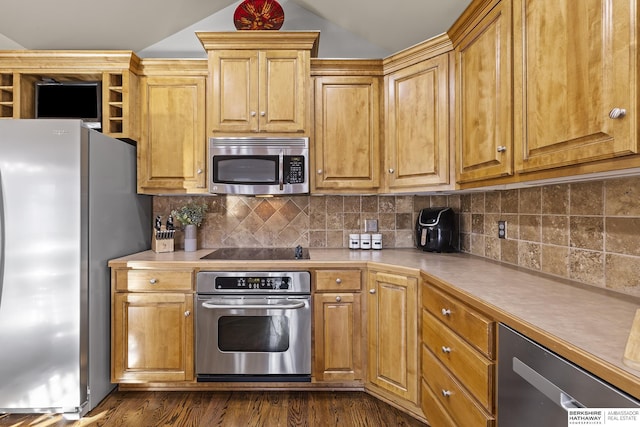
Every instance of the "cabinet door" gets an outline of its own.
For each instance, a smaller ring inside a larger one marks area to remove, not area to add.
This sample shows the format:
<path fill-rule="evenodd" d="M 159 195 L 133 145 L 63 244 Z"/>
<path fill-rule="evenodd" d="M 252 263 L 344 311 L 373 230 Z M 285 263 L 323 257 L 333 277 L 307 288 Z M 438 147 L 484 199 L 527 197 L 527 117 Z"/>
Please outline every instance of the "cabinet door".
<path fill-rule="evenodd" d="M 380 154 L 379 135 L 380 118 L 379 105 L 380 101 L 379 78 L 373 77 L 346 77 L 331 76 L 315 78 L 315 180 L 314 189 L 351 190 L 374 189 L 379 187 Z"/>
<path fill-rule="evenodd" d="M 206 188 L 205 161 L 206 163 L 205 148 L 206 141 L 204 124 L 205 118 L 205 76 L 173 77 L 159 77 L 155 76 L 142 78 L 142 136 L 139 146 L 139 162 L 138 191 L 142 193 L 175 192 L 203 192 Z"/>
<path fill-rule="evenodd" d="M 111 381 L 118 382 L 173 381 L 189 381 L 194 379 L 193 344 L 193 298 L 191 294 L 175 293 L 116 293 L 113 300 L 112 323 L 112 370 Z"/>
<path fill-rule="evenodd" d="M 318 381 L 350 381 L 362 379 L 361 338 L 361 320 L 360 301 L 361 295 L 357 293 L 328 293 L 328 294 L 314 294 L 315 356 L 314 378 Z"/>
<path fill-rule="evenodd" d="M 259 98 L 258 102 L 259 108 L 259 132 L 304 132 L 305 128 L 307 111 L 306 107 L 309 99 L 309 55 L 307 51 L 287 50 L 269 50 L 259 52 Z"/>
<path fill-rule="evenodd" d="M 258 51 L 246 50 L 221 50 L 209 52 L 211 87 L 209 99 L 210 132 L 245 132 L 258 131 L 258 87 L 259 83 L 258 74 Z"/>
<path fill-rule="evenodd" d="M 419 379 L 418 366 L 419 354 L 417 330 L 417 278 L 379 272 L 369 272 L 368 319 L 368 381 L 410 402 L 418 404 L 418 389 Z"/>
<path fill-rule="evenodd" d="M 532 1 L 513 1 L 514 15 L 515 141 L 520 152 L 516 156 L 518 170 L 529 171 L 585 162 L 638 152 L 636 102 L 637 59 L 636 34 L 637 17 L 635 1 L 583 0 L 575 2 L 550 0 Z M 615 118 L 609 117 L 614 108 L 626 109 L 626 115 Z"/>
<path fill-rule="evenodd" d="M 456 49 L 456 86 L 457 112 L 456 119 L 457 163 L 457 181 L 461 183 L 513 174 L 512 107 L 511 38 L 511 1 L 502 1 L 491 10 L 472 31 L 467 34 Z"/>
<path fill-rule="evenodd" d="M 386 146 L 386 182 L 389 190 L 406 191 L 410 188 L 421 189 L 421 187 L 448 184 L 450 180 L 450 146 L 452 139 L 449 84 L 450 80 L 449 67 L 450 54 L 444 54 L 392 73 L 386 77 L 387 98 Z"/>

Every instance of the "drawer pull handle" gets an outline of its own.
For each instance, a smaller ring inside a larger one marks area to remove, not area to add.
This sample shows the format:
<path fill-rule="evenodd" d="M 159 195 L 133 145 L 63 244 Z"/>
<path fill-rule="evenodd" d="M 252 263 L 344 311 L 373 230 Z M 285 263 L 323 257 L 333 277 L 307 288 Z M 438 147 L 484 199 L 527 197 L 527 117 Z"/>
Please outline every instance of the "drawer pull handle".
<path fill-rule="evenodd" d="M 339 278 L 338 278 L 334 281 L 338 284 L 341 284 L 342 282 L 343 281 Z"/>
<path fill-rule="evenodd" d="M 151 284 L 155 284 L 159 281 L 155 278 L 153 278 L 149 280 L 149 283 Z"/>
<path fill-rule="evenodd" d="M 441 391 L 443 396 L 446 397 L 448 397 L 452 395 L 451 391 L 447 390 L 442 389 L 444 390 Z"/>
<path fill-rule="evenodd" d="M 337 296 L 335 300 L 338 302 L 342 301 L 341 300 L 341 297 L 339 296 Z"/>
<path fill-rule="evenodd" d="M 616 108 L 618 107 L 614 108 L 610 111 L 609 116 L 612 119 L 616 119 L 625 117 L 626 113 L 626 109 L 622 108 Z"/>
<path fill-rule="evenodd" d="M 191 316 L 189 315 L 191 314 L 189 310 L 188 310 L 184 312 L 184 316 L 187 317 Z"/>
<path fill-rule="evenodd" d="M 449 316 L 451 314 L 451 310 L 449 309 L 442 308 L 441 311 L 442 315 L 445 316 Z"/>
<path fill-rule="evenodd" d="M 451 353 L 451 348 L 446 346 L 442 346 L 441 349 L 443 353 Z"/>
<path fill-rule="evenodd" d="M 376 290 L 374 289 L 370 289 L 369 292 L 371 294 L 375 294 L 376 292 Z"/>

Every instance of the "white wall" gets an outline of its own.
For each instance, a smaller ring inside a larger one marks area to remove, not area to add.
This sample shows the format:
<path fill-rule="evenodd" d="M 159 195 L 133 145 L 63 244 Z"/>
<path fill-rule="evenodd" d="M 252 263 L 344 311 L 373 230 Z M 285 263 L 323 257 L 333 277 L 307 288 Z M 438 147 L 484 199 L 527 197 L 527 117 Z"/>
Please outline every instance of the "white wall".
<path fill-rule="evenodd" d="M 382 58 L 394 53 L 372 44 L 360 37 L 322 18 L 294 3 L 287 0 L 279 0 L 285 14 L 285 20 L 281 30 L 320 30 L 320 34 L 318 58 Z M 238 2 L 154 44 L 136 52 L 139 57 L 178 58 L 205 58 L 206 54 L 199 40 L 195 35 L 195 31 L 235 31 L 233 20 L 234 11 L 242 1 Z"/>
<path fill-rule="evenodd" d="M 2 34 L 0 34 L 0 50 L 24 50 L 25 48 L 20 45 Z"/>

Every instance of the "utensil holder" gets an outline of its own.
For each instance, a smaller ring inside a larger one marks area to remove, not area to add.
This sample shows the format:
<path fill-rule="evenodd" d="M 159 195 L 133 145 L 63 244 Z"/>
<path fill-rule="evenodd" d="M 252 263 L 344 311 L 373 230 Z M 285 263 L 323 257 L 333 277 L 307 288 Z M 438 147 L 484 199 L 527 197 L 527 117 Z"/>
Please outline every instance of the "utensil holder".
<path fill-rule="evenodd" d="M 175 243 L 175 230 L 164 230 L 153 230 L 152 237 L 151 248 L 154 252 L 158 253 L 173 252 Z"/>

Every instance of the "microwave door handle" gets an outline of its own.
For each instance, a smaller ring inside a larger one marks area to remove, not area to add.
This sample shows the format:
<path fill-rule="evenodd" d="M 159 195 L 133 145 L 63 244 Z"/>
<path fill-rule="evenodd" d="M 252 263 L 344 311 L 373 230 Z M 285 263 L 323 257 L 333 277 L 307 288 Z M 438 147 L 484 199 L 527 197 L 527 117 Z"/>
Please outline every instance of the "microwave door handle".
<path fill-rule="evenodd" d="M 284 187 L 284 158 L 284 153 L 281 149 L 279 156 L 279 187 L 280 191 L 283 191 Z"/>

